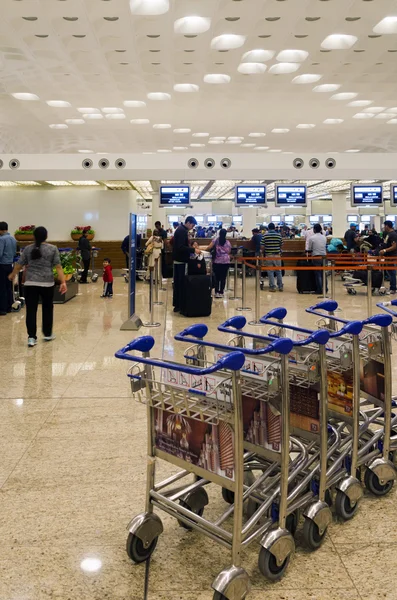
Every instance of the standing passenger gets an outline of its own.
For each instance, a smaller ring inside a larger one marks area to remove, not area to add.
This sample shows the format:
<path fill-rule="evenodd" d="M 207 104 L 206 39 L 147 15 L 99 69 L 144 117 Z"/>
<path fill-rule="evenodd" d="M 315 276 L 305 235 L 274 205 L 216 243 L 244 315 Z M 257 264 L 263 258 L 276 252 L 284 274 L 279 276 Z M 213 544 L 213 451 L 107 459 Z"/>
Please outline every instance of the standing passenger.
<path fill-rule="evenodd" d="M 206 250 L 210 252 L 212 248 L 215 248 L 215 256 L 213 260 L 213 267 L 215 278 L 215 298 L 223 298 L 227 275 L 229 269 L 230 263 L 231 243 L 226 239 L 227 233 L 226 229 L 221 229 L 217 238 L 213 240 Z"/>
<path fill-rule="evenodd" d="M 87 237 L 86 231 L 83 231 L 82 235 L 78 243 L 78 248 L 80 251 L 84 267 L 83 273 L 79 282 L 83 284 L 88 284 L 87 277 L 90 264 L 91 252 L 91 245 Z"/>
<path fill-rule="evenodd" d="M 270 268 L 267 271 L 269 282 L 269 288 L 270 292 L 275 292 L 276 288 L 274 278 L 274 267 L 280 267 L 276 272 L 277 286 L 279 291 L 283 292 L 283 282 L 281 268 L 281 259 L 282 237 L 280 233 L 275 231 L 275 226 L 272 221 L 268 226 L 268 232 L 263 235 L 261 243 L 263 250 L 264 256 L 268 258 L 265 265 Z"/>
<path fill-rule="evenodd" d="M 314 234 L 309 239 L 309 250 L 313 257 L 321 257 L 326 256 L 327 239 L 325 235 L 323 235 L 321 225 L 318 223 L 314 225 L 313 230 Z M 323 271 L 319 269 L 315 271 L 316 289 L 317 294 L 321 295 L 323 292 Z M 323 258 L 314 258 L 311 265 L 321 267 L 323 266 Z"/>
<path fill-rule="evenodd" d="M 12 271 L 12 267 L 16 253 L 17 246 L 15 238 L 10 235 L 8 231 L 8 224 L 5 222 L 0 222 L 0 316 L 4 316 L 8 313 L 11 312 L 13 300 L 13 295 L 12 291 L 13 281 L 10 281 L 8 277 Z"/>
<path fill-rule="evenodd" d="M 183 289 L 185 281 L 186 268 L 190 255 L 194 253 L 199 253 L 199 250 L 195 250 L 189 243 L 189 233 L 197 223 L 195 218 L 192 216 L 188 216 L 185 220 L 184 224 L 179 225 L 175 231 L 173 241 L 173 254 L 174 276 L 173 302 L 174 312 L 179 312 L 183 307 Z"/>

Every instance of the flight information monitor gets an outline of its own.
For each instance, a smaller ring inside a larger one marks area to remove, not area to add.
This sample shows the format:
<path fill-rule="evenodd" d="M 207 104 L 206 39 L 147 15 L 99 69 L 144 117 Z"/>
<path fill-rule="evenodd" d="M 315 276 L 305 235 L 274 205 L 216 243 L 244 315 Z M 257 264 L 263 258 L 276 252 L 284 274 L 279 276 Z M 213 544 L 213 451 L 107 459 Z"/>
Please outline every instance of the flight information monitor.
<path fill-rule="evenodd" d="M 177 206 L 190 206 L 190 187 L 187 185 L 182 185 L 178 186 L 160 186 L 160 206 L 168 207 Z"/>
<path fill-rule="evenodd" d="M 266 206 L 266 186 L 262 185 L 245 186 L 241 185 L 242 186 L 236 186 L 236 198 L 235 202 L 236 206 L 251 206 L 255 205 Z"/>
<path fill-rule="evenodd" d="M 351 206 L 381 206 L 383 202 L 382 185 L 357 185 L 353 184 L 351 191 Z"/>
<path fill-rule="evenodd" d="M 390 196 L 390 202 L 391 206 L 397 206 L 397 185 L 393 185 L 392 183 L 391 187 Z"/>
<path fill-rule="evenodd" d="M 291 185 L 277 185 L 276 190 L 275 205 L 284 207 L 287 206 L 301 206 L 303 207 L 307 205 L 306 194 L 306 185 L 289 186 Z"/>

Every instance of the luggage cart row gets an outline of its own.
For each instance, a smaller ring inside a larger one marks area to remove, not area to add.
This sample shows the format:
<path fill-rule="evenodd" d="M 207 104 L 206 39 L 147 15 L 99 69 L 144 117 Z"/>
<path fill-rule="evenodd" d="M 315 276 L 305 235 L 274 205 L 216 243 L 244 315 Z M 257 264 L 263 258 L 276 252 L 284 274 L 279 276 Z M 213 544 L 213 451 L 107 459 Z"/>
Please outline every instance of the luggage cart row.
<path fill-rule="evenodd" d="M 186 364 L 160 360 L 151 356 L 155 341 L 149 335 L 136 339 L 116 353 L 116 357 L 133 362 L 128 372 L 133 394 L 147 406 L 148 438 L 148 456 L 145 512 L 135 517 L 128 526 L 127 553 L 136 564 L 148 561 L 164 528 L 155 508 L 174 517 L 183 527 L 200 532 L 231 551 L 231 564 L 213 580 L 214 600 L 244 600 L 250 589 L 249 577 L 242 565 L 241 550 L 255 541 L 260 545 L 258 564 L 261 572 L 270 582 L 279 579 L 285 572 L 295 549 L 294 535 L 302 512 L 304 518 L 303 537 L 305 545 L 313 551 L 321 546 L 332 518 L 332 503 L 339 518 L 347 521 L 355 515 L 363 493 L 362 470 L 366 487 L 377 496 L 388 494 L 394 483 L 396 472 L 392 458 L 397 444 L 393 430 L 397 425 L 397 417 L 392 414 L 390 314 L 377 315 L 366 320 L 349 322 L 333 316 L 338 304 L 328 301 L 312 307 L 307 312 L 321 318 L 321 329 L 303 328 L 287 323 L 287 309 L 277 308 L 261 318 L 264 330 L 260 335 L 246 330 L 246 319 L 242 316 L 234 317 L 217 328 L 230 336 L 225 343 L 207 340 L 207 325 L 193 325 L 174 337 L 177 341 L 190 344 L 184 353 Z M 229 505 L 211 520 L 203 516 L 209 502 L 206 486 L 216 484 Z M 180 470 L 164 481 L 156 482 L 155 473 L 157 460 L 165 460 Z"/>

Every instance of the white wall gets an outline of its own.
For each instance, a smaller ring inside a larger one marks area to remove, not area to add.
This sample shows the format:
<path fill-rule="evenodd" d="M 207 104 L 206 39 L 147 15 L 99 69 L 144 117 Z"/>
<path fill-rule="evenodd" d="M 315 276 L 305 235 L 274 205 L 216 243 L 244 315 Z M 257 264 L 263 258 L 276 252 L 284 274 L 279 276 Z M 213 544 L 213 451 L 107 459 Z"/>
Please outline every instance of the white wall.
<path fill-rule="evenodd" d="M 106 241 L 123 239 L 128 233 L 128 213 L 136 211 L 136 191 L 108 191 L 91 188 L 64 188 L 60 189 L 40 190 L 0 189 L 0 220 L 8 221 L 10 233 L 14 231 L 20 226 L 33 224 L 37 226 L 42 225 L 48 229 L 49 235 L 49 240 L 69 241 L 71 229 L 77 225 L 90 225 L 96 230 L 96 240 Z M 137 214 L 145 214 L 140 209 Z"/>

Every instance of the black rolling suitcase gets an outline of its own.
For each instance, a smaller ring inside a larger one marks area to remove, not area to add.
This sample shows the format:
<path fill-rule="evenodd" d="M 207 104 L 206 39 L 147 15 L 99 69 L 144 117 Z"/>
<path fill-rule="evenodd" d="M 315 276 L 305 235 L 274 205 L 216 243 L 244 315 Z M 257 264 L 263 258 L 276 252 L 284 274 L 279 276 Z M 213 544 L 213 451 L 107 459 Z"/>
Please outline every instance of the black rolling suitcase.
<path fill-rule="evenodd" d="M 302 294 L 306 294 L 315 293 L 316 291 L 315 270 L 297 270 L 297 289 L 298 293 Z M 301 260 L 297 262 L 297 267 L 307 267 L 312 266 L 312 262 L 305 260 Z"/>
<path fill-rule="evenodd" d="M 211 277 L 208 275 L 187 275 L 185 278 L 185 282 L 183 298 L 183 305 L 181 309 L 182 314 L 187 317 L 206 317 L 211 315 L 212 302 L 211 289 Z"/>

